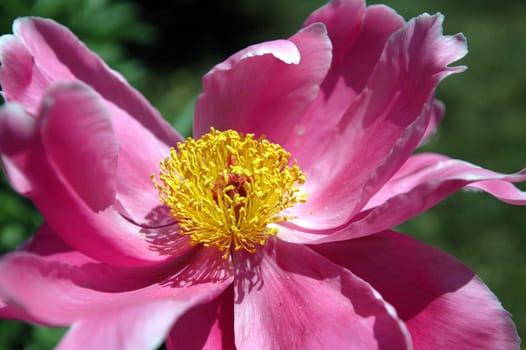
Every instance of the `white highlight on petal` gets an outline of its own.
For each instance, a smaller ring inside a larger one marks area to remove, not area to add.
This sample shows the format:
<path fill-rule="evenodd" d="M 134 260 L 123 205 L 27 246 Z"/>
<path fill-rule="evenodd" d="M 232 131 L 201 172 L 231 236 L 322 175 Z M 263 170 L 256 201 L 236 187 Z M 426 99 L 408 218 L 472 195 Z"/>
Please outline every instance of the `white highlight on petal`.
<path fill-rule="evenodd" d="M 277 40 L 266 43 L 269 45 L 255 45 L 247 49 L 247 51 L 241 56 L 240 60 L 252 57 L 265 55 L 267 54 L 271 54 L 278 59 L 288 64 L 299 64 L 301 60 L 300 52 L 299 51 L 295 44 L 290 41 L 286 40 Z"/>

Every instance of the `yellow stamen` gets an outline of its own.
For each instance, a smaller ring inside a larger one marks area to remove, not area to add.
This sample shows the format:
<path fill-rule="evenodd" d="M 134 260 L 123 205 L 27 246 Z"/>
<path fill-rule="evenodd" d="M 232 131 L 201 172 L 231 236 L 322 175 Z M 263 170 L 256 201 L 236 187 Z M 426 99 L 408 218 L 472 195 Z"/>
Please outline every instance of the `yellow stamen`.
<path fill-rule="evenodd" d="M 178 222 L 181 234 L 190 236 L 192 245 L 215 246 L 224 253 L 223 257 L 228 259 L 231 249 L 238 250 L 243 249 L 254 254 L 257 247 L 265 244 L 270 237 L 278 234 L 278 228 L 270 225 L 293 218 L 282 213 L 283 210 L 291 207 L 298 202 L 304 202 L 305 195 L 299 194 L 297 186 L 305 183 L 305 176 L 295 162 L 289 167 L 290 154 L 279 145 L 271 143 L 263 137 L 255 140 L 253 134 L 242 135 L 233 130 L 219 131 L 212 128 L 211 132 L 196 140 L 189 138 L 184 142 L 177 145 L 177 150 L 171 147 L 170 154 L 160 165 L 159 181 L 152 174 L 152 180 L 160 195 L 160 200 L 170 208 L 170 213 Z"/>

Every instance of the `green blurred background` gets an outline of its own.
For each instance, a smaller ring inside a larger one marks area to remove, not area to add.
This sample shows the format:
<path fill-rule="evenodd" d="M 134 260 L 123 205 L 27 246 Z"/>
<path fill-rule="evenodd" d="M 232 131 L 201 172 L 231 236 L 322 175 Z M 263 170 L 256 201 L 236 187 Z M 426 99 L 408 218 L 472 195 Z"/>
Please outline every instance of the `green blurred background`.
<path fill-rule="evenodd" d="M 0 0 L 0 33 L 10 33 L 12 20 L 18 16 L 33 15 L 53 18 L 66 25 L 113 67 L 125 75 L 161 112 L 182 133 L 190 135 L 194 99 L 200 90 L 200 78 L 209 69 L 232 53 L 252 43 L 289 36 L 295 32 L 309 13 L 326 2 L 318 0 L 235 0 L 228 3 L 185 0 L 175 1 L 166 0 L 153 2 L 105 0 Z M 526 54 L 526 3 L 522 0 L 462 0 L 419 0 L 385 0 L 384 3 L 394 8 L 407 19 L 423 12 L 446 14 L 445 33 L 463 32 L 468 38 L 470 53 L 461 63 L 469 66 L 468 72 L 448 78 L 439 88 L 438 97 L 447 103 L 446 117 L 437 135 L 423 150 L 443 153 L 503 172 L 514 172 L 526 165 L 526 72 L 524 65 Z M 476 271 L 500 299 L 506 309 L 512 313 L 521 337 L 526 340 L 526 255 L 525 208 L 506 205 L 482 193 L 462 192 L 452 196 L 436 207 L 400 227 L 401 230 L 454 255 Z M 42 220 L 29 202 L 13 193 L 2 176 L 0 191 L 0 254 L 12 250 L 30 235 Z M 14 321 L 0 320 L 0 349 L 51 349 L 65 330 L 28 325 Z"/>

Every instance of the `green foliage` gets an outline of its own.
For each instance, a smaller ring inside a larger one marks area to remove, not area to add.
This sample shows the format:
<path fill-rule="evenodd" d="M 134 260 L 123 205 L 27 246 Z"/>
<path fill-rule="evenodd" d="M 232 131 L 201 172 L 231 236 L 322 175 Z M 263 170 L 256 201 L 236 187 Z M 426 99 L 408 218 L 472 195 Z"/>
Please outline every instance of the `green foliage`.
<path fill-rule="evenodd" d="M 0 192 L 0 203 L 2 203 L 0 211 L 0 254 L 13 250 L 27 237 L 29 233 L 33 232 L 41 221 L 40 216 L 28 200 L 18 195 L 11 190 L 7 184 L 2 173 Z"/>
<path fill-rule="evenodd" d="M 35 16 L 52 18 L 65 25 L 84 41 L 90 48 L 98 53 L 112 67 L 120 72 L 133 84 L 140 87 L 140 83 L 145 77 L 145 68 L 139 60 L 126 56 L 125 43 L 144 43 L 153 38 L 155 33 L 152 26 L 146 24 L 139 19 L 137 6 L 132 2 L 109 0 L 80 0 L 76 1 L 62 0 L 0 0 L 0 11 L 2 18 L 0 25 L 0 33 L 11 33 L 11 25 L 14 19 L 21 16 Z"/>

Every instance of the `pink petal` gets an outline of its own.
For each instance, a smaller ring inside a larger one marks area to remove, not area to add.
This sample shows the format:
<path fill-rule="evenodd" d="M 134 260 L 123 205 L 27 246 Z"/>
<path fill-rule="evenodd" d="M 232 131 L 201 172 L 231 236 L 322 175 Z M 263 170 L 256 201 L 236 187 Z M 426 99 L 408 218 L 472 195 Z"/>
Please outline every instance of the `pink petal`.
<path fill-rule="evenodd" d="M 436 132 L 438 126 L 442 120 L 445 112 L 445 107 L 443 103 L 438 100 L 434 100 L 433 107 L 428 110 L 430 114 L 429 122 L 427 126 L 424 134 L 420 142 L 419 147 L 424 145 L 433 138 Z"/>
<path fill-rule="evenodd" d="M 120 147 L 119 151 L 116 177 L 117 185 L 117 200 L 122 207 L 121 213 L 134 222 L 141 225 L 157 226 L 169 222 L 173 222 L 172 218 L 168 215 L 163 218 L 157 218 L 152 222 L 152 212 L 158 211 L 158 208 L 161 204 L 158 191 L 154 188 L 150 175 L 159 171 L 161 162 L 169 155 L 169 146 L 163 142 L 134 119 L 130 117 L 120 109 L 110 104 L 113 128 Z"/>
<path fill-rule="evenodd" d="M 296 132 L 292 133 L 284 147 L 294 155 L 302 168 L 306 170 L 319 161 L 326 148 L 331 144 L 332 136 L 344 113 L 353 102 L 364 87 L 380 56 L 387 40 L 404 23 L 403 19 L 392 10 L 384 6 L 372 6 L 365 10 L 363 1 L 332 1 L 309 17 L 306 24 L 321 20 L 327 27 L 329 36 L 334 46 L 331 68 L 321 86 L 321 90 L 316 99 L 309 107 L 301 120 L 297 122 Z"/>
<path fill-rule="evenodd" d="M 441 251 L 419 242 L 407 236 L 392 232 L 386 232 L 375 235 L 347 241 L 316 246 L 315 250 L 335 263 L 347 268 L 371 284 L 396 310 L 406 323 L 412 338 L 414 349 L 519 349 L 519 339 L 510 317 L 493 294 L 474 273 L 455 259 Z"/>
<path fill-rule="evenodd" d="M 411 21 L 390 38 L 366 86 L 345 114 L 331 139 L 331 143 L 314 166 L 304 170 L 308 173 L 305 189 L 310 195 L 306 205 L 295 206 L 297 216 L 301 219 L 298 223 L 310 228 L 325 229 L 342 225 L 361 209 L 369 199 L 385 183 L 410 155 L 423 137 L 431 115 L 429 109 L 433 108 L 433 93 L 440 79 L 460 69 L 447 67 L 449 63 L 462 57 L 466 52 L 464 38 L 460 35 L 452 37 L 442 35 L 442 16 L 423 15 Z"/>
<path fill-rule="evenodd" d="M 217 297 L 231 283 L 232 277 L 229 263 L 220 258 L 220 254 L 211 249 L 199 249 L 179 262 L 150 267 L 136 268 L 117 267 L 100 263 L 70 248 L 44 226 L 36 237 L 40 242 L 32 241 L 25 250 L 6 255 L 0 262 L 0 297 L 6 302 L 17 306 L 30 317 L 29 320 L 51 325 L 85 324 L 87 333 L 92 331 L 92 322 L 108 322 L 108 328 L 112 322 L 117 330 L 126 317 L 132 317 L 135 312 L 141 313 L 142 306 L 148 309 L 153 306 L 149 302 L 162 301 L 172 301 L 176 307 L 172 311 L 172 321 L 183 311 L 198 303 L 207 302 Z M 142 322 L 148 322 L 147 316 Z M 172 326 L 170 322 L 166 331 Z M 116 318 L 111 321 L 112 314 Z"/>
<path fill-rule="evenodd" d="M 35 115 L 39 107 L 43 93 L 51 82 L 51 78 L 45 75 L 34 63 L 32 55 L 18 38 L 13 35 L 4 35 L 0 37 L 0 81 L 2 88 L 2 94 L 6 101 L 16 101 L 23 104 L 28 113 Z"/>
<path fill-rule="evenodd" d="M 60 238 L 51 228 L 48 223 L 44 222 L 37 230 L 31 238 L 22 245 L 17 251 L 22 252 L 27 252 L 38 256 L 42 256 L 53 261 L 63 262 L 71 265 L 78 266 L 91 263 L 97 263 L 99 262 L 75 250 Z"/>
<path fill-rule="evenodd" d="M 117 159 L 119 146 L 114 134 L 108 111 L 101 107 L 96 95 L 90 90 L 80 85 L 65 85 L 56 87 L 48 94 L 48 99 L 44 101 L 45 109 L 41 122 L 42 141 L 45 149 L 46 155 L 51 161 L 57 172 L 62 175 L 63 179 L 90 209 L 96 212 L 104 210 L 115 202 Z"/>
<path fill-rule="evenodd" d="M 209 72 L 203 79 L 204 91 L 197 100 L 194 127 L 194 136 L 198 137 L 203 134 L 209 132 L 211 126 L 220 130 L 232 129 L 242 132 L 252 132 L 258 135 L 266 135 L 271 142 L 282 143 L 288 136 L 297 120 L 317 94 L 320 84 L 329 68 L 331 57 L 331 45 L 323 25 L 317 24 L 306 28 L 289 39 L 269 42 L 251 46 L 235 54 Z"/>
<path fill-rule="evenodd" d="M 17 320 L 23 320 L 27 322 L 38 322 L 28 314 L 22 310 L 14 304 L 4 301 L 0 296 L 0 318 L 4 319 Z"/>
<path fill-rule="evenodd" d="M 23 73 L 38 68 L 41 74 L 50 81 L 61 81 L 66 80 L 81 81 L 89 85 L 101 95 L 105 100 L 126 112 L 130 116 L 135 119 L 158 138 L 167 144 L 174 144 L 182 139 L 148 102 L 117 73 L 111 70 L 101 59 L 82 44 L 75 35 L 66 28 L 49 19 L 35 18 L 20 18 L 15 21 L 13 29 L 15 35 L 28 50 L 34 61 L 33 65 L 26 65 L 20 69 Z M 11 92 L 10 87 L 2 80 L 4 91 L 9 100 L 20 101 L 21 96 Z M 32 96 L 43 95 L 44 90 L 31 89 L 26 93 Z M 30 111 L 36 111 L 39 105 L 24 105 Z M 9 65 L 8 70 L 15 69 Z M 0 56 L 4 56 L 2 48 Z M 35 87 L 37 83 L 30 86 Z M 7 65 L 3 63 L 3 68 Z"/>
<path fill-rule="evenodd" d="M 0 60 L 2 64 L 0 71 L 0 78 L 7 100 L 21 103 L 29 114 L 35 116 L 47 88 L 55 81 L 82 81 L 92 86 L 102 98 L 111 115 L 111 119 L 116 137 L 120 145 L 117 178 L 117 191 L 122 214 L 136 223 L 153 225 L 148 218 L 159 204 L 159 199 L 150 179 L 150 175 L 158 170 L 160 161 L 167 156 L 169 145 L 173 145 L 182 140 L 146 101 L 116 73 L 109 70 L 101 60 L 82 45 L 73 34 L 53 21 L 33 18 L 24 18 L 16 21 L 14 31 L 18 37 L 11 35 L 3 36 L 0 40 Z"/>
<path fill-rule="evenodd" d="M 482 190 L 494 196 L 500 200 L 509 204 L 518 205 L 526 205 L 526 192 L 520 190 L 511 183 L 513 182 L 526 181 L 526 169 L 515 176 L 513 175 L 506 178 L 508 179 L 497 180 L 477 181 L 466 186 L 466 188 Z"/>
<path fill-rule="evenodd" d="M 0 317 L 4 319 L 9 319 L 14 318 L 12 315 L 13 313 L 9 308 L 6 302 L 4 301 L 0 298 Z"/>
<path fill-rule="evenodd" d="M 194 304 L 196 304 L 196 300 L 188 301 L 177 300 L 176 298 L 165 298 L 165 299 L 149 301 L 143 303 L 129 305 L 124 308 L 117 308 L 109 307 L 106 312 L 91 318 L 74 323 L 57 347 L 57 350 L 74 350 L 79 349 L 79 345 L 85 350 L 114 349 L 130 350 L 141 349 L 158 349 L 162 344 L 172 325 L 180 316 Z"/>
<path fill-rule="evenodd" d="M 275 244 L 270 242 L 259 254 L 236 253 L 234 257 L 236 271 L 234 316 L 236 343 L 238 349 L 376 349 L 380 348 L 399 349 L 406 349 L 411 346 L 403 323 L 399 321 L 394 311 L 369 284 L 358 278 L 349 271 L 331 263 L 305 246 L 290 244 L 275 239 Z"/>
<path fill-rule="evenodd" d="M 446 182 L 458 182 L 462 188 L 467 185 L 474 188 L 487 189 L 490 194 L 503 197 L 510 196 L 519 201 L 511 204 L 524 204 L 525 194 L 513 186 L 504 188 L 501 192 L 499 186 L 486 186 L 483 184 L 509 183 L 526 181 L 526 169 L 515 174 L 504 174 L 485 169 L 467 162 L 446 157 L 441 155 L 428 153 L 422 153 L 411 157 L 384 187 L 374 196 L 370 200 L 365 209 L 371 208 L 381 205 L 392 198 L 396 196 L 408 193 L 420 186 L 427 184 L 432 184 L 437 185 Z M 444 196 L 450 194 L 442 192 L 438 194 Z M 507 189 L 512 189 L 511 193 Z"/>
<path fill-rule="evenodd" d="M 157 233 L 132 224 L 115 209 L 115 163 L 116 144 L 102 100 L 87 87 L 75 83 L 57 86 L 50 90 L 36 125 L 17 108 L 5 108 L 0 116 L 0 135 L 6 138 L 6 142 L 0 142 L 0 149 L 3 161 L 15 186 L 29 196 L 49 223 L 71 246 L 99 260 L 119 265 L 142 265 L 175 257 L 191 248 L 187 243 L 170 253 L 161 251 L 157 247 L 155 240 Z M 81 115 L 83 117 L 67 119 L 72 115 Z"/>
<path fill-rule="evenodd" d="M 31 238 L 18 250 L 21 250 L 44 256 L 63 262 L 70 264 L 80 265 L 100 262 L 75 250 L 69 245 L 51 229 L 47 223 L 44 223 Z M 192 247 L 187 238 L 178 234 L 178 228 L 168 227 L 143 232 L 152 245 L 151 249 L 156 250 L 163 254 L 172 254 L 176 256 L 181 256 L 188 252 Z M 131 269 L 125 268 L 118 270 L 122 274 L 126 271 L 131 271 L 135 273 L 142 270 L 153 279 L 157 276 L 154 272 L 158 270 L 158 265 L 153 265 L 150 267 L 143 267 Z M 129 285 L 133 288 L 140 286 L 143 281 L 136 278 L 132 279 L 128 279 Z M 170 229 L 170 234 L 163 232 L 164 229 Z"/>
<path fill-rule="evenodd" d="M 233 322 L 234 317 L 233 312 L 233 289 L 229 288 L 219 297 L 207 303 L 196 306 L 184 314 L 177 322 L 171 331 L 167 340 L 167 350 L 173 350 L 177 349 L 214 350 L 218 349 L 227 350 L 235 350 Z"/>
<path fill-rule="evenodd" d="M 337 230 L 315 232 L 307 231 L 289 224 L 280 230 L 279 237 L 290 242 L 311 243 L 316 243 L 340 241 L 372 234 L 388 229 L 400 224 L 425 211 L 437 204 L 449 195 L 463 188 L 479 189 L 487 192 L 505 202 L 517 205 L 526 205 L 526 194 L 511 183 L 526 181 L 526 170 L 515 174 L 503 174 L 484 169 L 464 161 L 450 159 L 442 155 L 422 153 L 411 157 L 387 183 L 370 200 L 360 213 L 350 222 Z"/>
<path fill-rule="evenodd" d="M 327 27 L 327 31 L 333 47 L 333 60 L 340 60 L 342 55 L 351 47 L 358 38 L 364 20 L 365 10 L 365 2 L 362 0 L 357 0 L 339 1 L 331 1 L 311 14 L 305 22 L 304 27 L 308 26 L 314 23 L 323 23 Z"/>
<path fill-rule="evenodd" d="M 4 170 L 9 181 L 12 187 L 21 194 L 26 195 L 31 191 L 31 183 L 19 165 L 26 163 L 31 154 L 30 150 L 34 139 L 38 132 L 34 119 L 28 116 L 21 106 L 15 104 L 7 103 L 0 108 L 0 154 Z"/>

